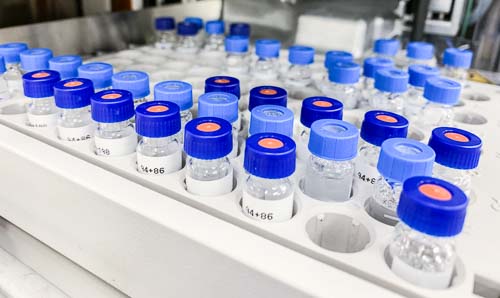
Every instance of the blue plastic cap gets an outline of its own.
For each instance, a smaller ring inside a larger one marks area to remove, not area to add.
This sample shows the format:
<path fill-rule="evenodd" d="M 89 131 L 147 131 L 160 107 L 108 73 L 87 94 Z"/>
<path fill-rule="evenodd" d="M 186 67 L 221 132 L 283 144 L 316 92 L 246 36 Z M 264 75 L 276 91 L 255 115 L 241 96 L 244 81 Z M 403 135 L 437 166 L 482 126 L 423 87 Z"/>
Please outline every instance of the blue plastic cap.
<path fill-rule="evenodd" d="M 171 30 L 175 29 L 175 21 L 174 17 L 164 16 L 166 17 L 159 17 L 155 19 L 155 29 L 161 31 L 167 30 Z"/>
<path fill-rule="evenodd" d="M 90 105 L 90 100 L 94 93 L 94 89 L 92 81 L 87 79 L 81 78 L 71 78 L 69 79 L 63 80 L 56 83 L 54 87 L 54 92 L 55 102 L 56 106 L 62 109 L 74 109 L 86 107 Z"/>
<path fill-rule="evenodd" d="M 135 112 L 135 128 L 138 135 L 151 138 L 158 138 L 167 137 L 178 133 L 181 129 L 181 122 L 179 106 L 172 102 L 164 101 L 150 101 L 138 105 Z"/>
<path fill-rule="evenodd" d="M 380 70 L 381 69 L 389 69 L 394 68 L 394 61 L 390 59 L 385 58 L 371 57 L 373 58 L 368 58 L 364 60 L 363 69 L 363 76 L 371 78 L 374 78 L 376 71 Z"/>
<path fill-rule="evenodd" d="M 417 64 L 413 64 L 415 65 L 410 65 L 408 69 L 409 75 L 409 84 L 413 86 L 420 87 L 424 87 L 426 80 L 432 77 L 434 77 L 439 76 L 440 72 L 438 68 L 436 67 L 425 65 Z"/>
<path fill-rule="evenodd" d="M 20 61 L 20 53 L 28 49 L 28 45 L 26 43 L 12 42 L 14 43 L 10 43 L 0 44 L 0 55 L 4 56 L 5 62 L 6 63 L 8 64 L 13 63 L 19 63 Z"/>
<path fill-rule="evenodd" d="M 330 50 L 332 51 L 327 51 L 325 54 L 325 59 L 324 64 L 325 68 L 329 69 L 333 63 L 340 62 L 352 62 L 353 60 L 353 56 L 350 52 L 344 51 Z"/>
<path fill-rule="evenodd" d="M 157 101 L 168 101 L 176 103 L 180 107 L 181 111 L 189 109 L 193 106 L 192 89 L 192 85 L 186 82 L 180 81 L 165 81 L 156 84 L 154 88 L 154 99 Z"/>
<path fill-rule="evenodd" d="M 224 28 L 224 21 L 220 20 L 211 20 L 213 21 L 208 21 L 205 26 L 205 30 L 207 34 L 224 34 L 225 29 Z"/>
<path fill-rule="evenodd" d="M 381 69 L 376 71 L 374 79 L 375 79 L 374 87 L 379 90 L 384 92 L 397 93 L 403 93 L 407 91 L 408 87 L 409 76 L 407 72 L 401 70 L 395 69 Z"/>
<path fill-rule="evenodd" d="M 245 36 L 249 37 L 251 33 L 251 26 L 247 23 L 232 23 L 230 26 L 230 35 L 236 35 Z"/>
<path fill-rule="evenodd" d="M 481 139 L 476 135 L 465 130 L 449 127 L 440 127 L 433 130 L 429 142 L 429 146 L 434 149 L 436 155 L 435 162 L 442 165 L 450 168 L 467 170 L 476 168 L 478 165 L 481 153 L 482 143 Z"/>
<path fill-rule="evenodd" d="M 279 179 L 289 177 L 295 172 L 296 164 L 296 144 L 290 137 L 275 133 L 268 132 L 264 133 L 259 133 L 251 136 L 247 139 L 246 143 L 244 161 L 244 169 L 251 175 L 267 179 Z"/>
<path fill-rule="evenodd" d="M 91 116 L 94 121 L 102 123 L 114 123 L 128 120 L 134 116 L 134 107 L 133 96 L 131 92 L 125 90 L 115 89 L 111 89 L 109 90 L 105 90 L 94 94 L 91 98 Z"/>
<path fill-rule="evenodd" d="M 82 58 L 77 55 L 62 55 L 64 56 L 59 56 L 51 58 L 48 63 L 49 63 L 49 69 L 57 71 L 61 74 L 61 79 L 74 78 L 78 76 L 78 68 L 82 63 Z"/>
<path fill-rule="evenodd" d="M 408 131 L 409 121 L 405 118 L 395 113 L 378 110 L 366 112 L 361 127 L 361 131 L 360 135 L 363 140 L 375 146 L 381 146 L 384 141 L 391 138 L 406 138 Z"/>
<path fill-rule="evenodd" d="M 192 120 L 186 124 L 185 128 L 184 145 L 184 150 L 186 154 L 197 159 L 210 160 L 221 158 L 226 156 L 231 152 L 233 147 L 232 128 L 231 124 L 226 120 L 214 117 L 201 117 Z"/>
<path fill-rule="evenodd" d="M 461 189 L 454 185 L 446 181 L 435 178 L 423 176 L 409 178 L 404 183 L 397 209 L 397 214 L 401 221 L 413 229 L 432 236 L 441 237 L 449 237 L 457 235 L 462 231 L 464 224 L 468 202 L 467 197 Z"/>
<path fill-rule="evenodd" d="M 198 17 L 186 17 L 184 20 L 184 22 L 192 23 L 196 25 L 198 29 L 199 30 L 203 28 L 203 23 L 204 25 L 203 19 Z"/>
<path fill-rule="evenodd" d="M 431 43 L 423 42 L 410 42 L 407 46 L 407 57 L 412 59 L 421 60 L 429 60 L 433 58 L 434 56 L 434 47 Z"/>
<path fill-rule="evenodd" d="M 121 89 L 130 91 L 135 99 L 144 98 L 150 94 L 149 81 L 149 77 L 147 73 L 140 71 L 121 71 L 123 72 L 115 73 L 112 77 L 112 84 L 113 88 L 117 89 Z"/>
<path fill-rule="evenodd" d="M 287 106 L 287 91 L 282 88 L 274 86 L 260 86 L 252 88 L 250 91 L 248 111 L 252 111 L 256 107 L 260 105 L 277 105 L 285 107 Z"/>
<path fill-rule="evenodd" d="M 177 25 L 177 34 L 181 36 L 193 36 L 197 34 L 199 30 L 198 25 L 197 25 L 193 23 L 187 22 L 183 21 L 185 22 L 179 22 Z"/>
<path fill-rule="evenodd" d="M 424 144 L 412 139 L 402 138 L 391 138 L 384 141 L 381 146 L 381 151 L 377 165 L 377 169 L 384 178 L 400 182 L 404 182 L 408 178 L 416 176 L 428 176 L 432 175 L 432 169 L 435 158 L 435 154 L 432 148 Z"/>
<path fill-rule="evenodd" d="M 49 67 L 48 61 L 54 56 L 51 50 L 47 48 L 34 48 L 30 49 L 24 51 L 20 53 L 21 65 L 21 69 L 27 72 L 31 71 L 35 71 L 39 70 L 48 69 Z"/>
<path fill-rule="evenodd" d="M 361 70 L 359 65 L 354 62 L 336 62 L 332 64 L 328 70 L 329 76 L 329 80 L 336 83 L 341 84 L 353 84 L 358 82 L 360 75 Z"/>
<path fill-rule="evenodd" d="M 234 94 L 222 92 L 211 92 L 201 95 L 198 99 L 198 117 L 215 117 L 224 119 L 231 123 L 237 121 L 239 112 L 238 107 L 238 98 Z"/>
<path fill-rule="evenodd" d="M 324 159 L 331 160 L 342 161 L 351 160 L 356 157 L 359 133 L 358 129 L 353 125 L 345 121 L 334 119 L 322 119 L 316 121 L 312 124 L 308 146 L 309 151 L 314 155 Z"/>
<path fill-rule="evenodd" d="M 464 50 L 456 48 L 448 48 L 444 51 L 443 58 L 443 64 L 449 66 L 468 69 L 471 65 L 472 64 L 473 52 L 469 50 Z"/>
<path fill-rule="evenodd" d="M 280 51 L 281 43 L 279 40 L 269 39 L 260 39 L 255 42 L 255 47 L 256 55 L 261 58 L 278 58 L 279 56 Z"/>
<path fill-rule="evenodd" d="M 315 52 L 314 48 L 305 46 L 301 46 L 297 45 L 289 48 L 289 54 L 288 59 L 291 64 L 305 65 L 312 64 L 314 61 L 314 56 Z"/>
<path fill-rule="evenodd" d="M 30 72 L 23 75 L 23 83 L 24 93 L 26 97 L 35 98 L 39 98 L 50 97 L 54 95 L 54 85 L 60 80 L 60 76 L 58 72 L 50 70 L 40 70 L 38 71 Z"/>
<path fill-rule="evenodd" d="M 0 74 L 2 74 L 6 71 L 6 67 L 4 57 L 0 55 Z"/>
<path fill-rule="evenodd" d="M 459 100 L 460 95 L 461 91 L 461 84 L 455 81 L 449 79 L 438 77 L 434 77 L 427 80 L 424 86 L 424 92 L 423 97 L 430 101 L 443 104 L 450 105 L 455 105 Z"/>
<path fill-rule="evenodd" d="M 310 97 L 303 100 L 301 109 L 300 122 L 306 127 L 310 128 L 313 122 L 322 119 L 333 119 L 342 120 L 343 116 L 343 104 L 339 101 L 335 99 L 327 97 L 319 96 L 313 96 L 315 97 Z"/>
<path fill-rule="evenodd" d="M 240 81 L 236 78 L 228 76 L 216 76 L 205 79 L 205 88 L 204 93 L 215 92 L 224 92 L 234 94 L 239 100 L 240 96 Z"/>
<path fill-rule="evenodd" d="M 282 106 L 272 105 L 261 105 L 251 110 L 251 116 L 249 130 L 249 134 L 252 135 L 265 132 L 270 132 L 277 133 L 291 137 L 293 136 L 293 131 L 294 115 L 292 111 L 287 108 Z"/>
<path fill-rule="evenodd" d="M 399 40 L 395 39 L 377 39 L 376 41 L 375 39 L 373 51 L 378 54 L 389 56 L 395 56 L 400 48 L 400 44 Z"/>
<path fill-rule="evenodd" d="M 249 41 L 248 37 L 239 35 L 231 35 L 226 37 L 225 42 L 225 51 L 228 52 L 240 53 L 244 53 L 248 51 Z"/>
<path fill-rule="evenodd" d="M 81 65 L 78 69 L 78 77 L 85 78 L 92 80 L 95 89 L 102 89 L 110 87 L 112 85 L 113 67 L 111 64 L 100 62 L 94 62 Z"/>

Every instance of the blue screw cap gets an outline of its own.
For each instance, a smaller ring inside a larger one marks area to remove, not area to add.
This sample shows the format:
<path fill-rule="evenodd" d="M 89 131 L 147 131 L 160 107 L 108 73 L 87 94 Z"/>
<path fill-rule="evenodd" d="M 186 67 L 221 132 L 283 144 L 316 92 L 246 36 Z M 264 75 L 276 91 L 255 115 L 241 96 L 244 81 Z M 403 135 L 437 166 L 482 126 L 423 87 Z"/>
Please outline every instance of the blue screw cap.
<path fill-rule="evenodd" d="M 245 36 L 249 37 L 251 33 L 251 26 L 247 23 L 232 23 L 230 26 L 230 35 L 236 35 Z"/>
<path fill-rule="evenodd" d="M 257 106 L 262 105 L 277 105 L 285 107 L 287 106 L 287 91 L 282 88 L 274 86 L 259 86 L 251 89 L 249 97 L 249 105 L 248 110 L 251 111 Z"/>
<path fill-rule="evenodd" d="M 149 81 L 149 77 L 147 73 L 140 71 L 121 71 L 123 72 L 115 73 L 112 77 L 112 84 L 113 88 L 117 89 L 121 89 L 130 91 L 133 95 L 134 99 L 144 98 L 150 94 Z"/>
<path fill-rule="evenodd" d="M 281 42 L 279 40 L 271 39 L 260 39 L 255 42 L 255 47 L 256 55 L 261 58 L 278 58 L 280 53 Z"/>
<path fill-rule="evenodd" d="M 417 176 L 409 179 L 404 182 L 402 191 L 397 209 L 397 214 L 401 221 L 413 229 L 432 236 L 441 237 L 449 237 L 457 235 L 462 231 L 464 224 L 468 202 L 467 197 L 463 191 L 456 186 L 446 181 L 436 178 L 421 176 Z"/>
<path fill-rule="evenodd" d="M 325 68 L 329 69 L 334 63 L 339 62 L 352 62 L 354 58 L 353 59 L 353 55 L 350 52 L 344 51 L 330 50 L 332 51 L 327 51 L 325 54 L 325 59 L 324 64 Z"/>
<path fill-rule="evenodd" d="M 224 28 L 225 26 L 224 21 L 220 20 L 211 20 L 213 21 L 208 21 L 205 25 L 205 30 L 207 34 L 224 34 L 225 29 Z"/>
<path fill-rule="evenodd" d="M 50 97 L 54 95 L 54 85 L 60 80 L 60 76 L 58 72 L 50 70 L 38 70 L 40 71 L 35 71 L 24 74 L 22 78 L 23 82 L 24 93 L 26 97 L 35 98 L 39 98 Z"/>
<path fill-rule="evenodd" d="M 0 56 L 4 56 L 5 62 L 6 63 L 8 64 L 13 63 L 19 63 L 20 61 L 20 53 L 28 49 L 28 45 L 26 43 L 15 42 L 11 43 L 0 44 Z"/>
<path fill-rule="evenodd" d="M 408 87 L 409 76 L 407 72 L 401 70 L 393 69 L 381 69 L 376 71 L 375 76 L 375 85 L 374 83 L 375 88 L 379 90 L 384 92 L 397 93 L 403 93 L 407 91 Z"/>
<path fill-rule="evenodd" d="M 406 138 L 408 131 L 409 121 L 405 118 L 395 113 L 378 110 L 366 112 L 361 127 L 361 131 L 360 135 L 363 140 L 375 146 L 381 146 L 384 141 L 391 138 Z"/>
<path fill-rule="evenodd" d="M 395 56 L 400 48 L 400 44 L 399 40 L 395 39 L 378 39 L 374 41 L 374 46 L 373 50 L 375 53 L 387 56 Z"/>
<path fill-rule="evenodd" d="M 240 96 L 240 81 L 236 78 L 228 76 L 216 76 L 205 79 L 205 93 L 214 92 L 224 92 L 234 94 L 239 100 Z"/>
<path fill-rule="evenodd" d="M 249 40 L 247 36 L 235 35 L 231 35 L 226 37 L 225 42 L 225 51 L 227 52 L 240 53 L 244 53 L 248 51 L 249 44 Z"/>
<path fill-rule="evenodd" d="M 432 171 L 435 155 L 433 149 L 426 145 L 415 140 L 403 138 L 391 138 L 384 141 L 381 146 L 381 151 L 377 165 L 377 169 L 384 178 L 400 182 L 403 182 L 407 179 L 414 176 L 428 176 L 432 175 Z"/>
<path fill-rule="evenodd" d="M 374 78 L 376 71 L 380 70 L 381 69 L 389 69 L 394 68 L 394 61 L 390 59 L 385 58 L 371 57 L 373 58 L 368 58 L 364 60 L 363 67 L 363 76 L 371 78 Z"/>
<path fill-rule="evenodd" d="M 184 21 L 185 22 L 179 22 L 177 25 L 177 34 L 181 36 L 193 36 L 197 34 L 199 29 L 197 24 L 196 26 L 196 24 Z"/>
<path fill-rule="evenodd" d="M 125 90 L 115 89 L 111 89 L 109 90 L 105 90 L 94 94 L 91 98 L 91 116 L 94 121 L 102 123 L 114 123 L 128 120 L 134 116 L 134 107 L 133 96 L 131 92 Z"/>
<path fill-rule="evenodd" d="M 314 61 L 314 56 L 315 52 L 314 48 L 305 46 L 296 45 L 289 48 L 289 55 L 288 59 L 291 64 L 304 65 L 312 64 Z"/>
<path fill-rule="evenodd" d="M 174 17 L 166 16 L 164 17 L 159 17 L 155 19 L 155 29 L 159 31 L 163 31 L 176 29 L 175 28 L 175 21 Z"/>
<path fill-rule="evenodd" d="M 193 106 L 192 89 L 192 85 L 186 82 L 180 81 L 165 81 L 156 84 L 154 88 L 154 99 L 157 101 L 168 101 L 176 103 L 182 111 L 189 109 Z"/>
<path fill-rule="evenodd" d="M 204 25 L 203 19 L 199 17 L 186 17 L 184 20 L 184 22 L 192 23 L 196 25 L 198 29 L 199 30 L 203 28 L 203 23 Z"/>
<path fill-rule="evenodd" d="M 342 161 L 351 160 L 356 157 L 359 133 L 358 129 L 353 125 L 345 121 L 334 119 L 322 119 L 316 121 L 312 124 L 308 146 L 309 151 L 314 155 L 324 159 L 331 160 Z"/>
<path fill-rule="evenodd" d="M 434 56 L 434 47 L 431 43 L 423 42 L 410 42 L 407 46 L 407 57 L 412 59 L 419 60 L 429 60 L 433 58 Z"/>
<path fill-rule="evenodd" d="M 448 48 L 444 51 L 443 58 L 443 64 L 449 66 L 468 69 L 471 65 L 472 64 L 473 52 L 469 50 L 464 50 L 456 48 Z"/>
<path fill-rule="evenodd" d="M 94 89 L 92 81 L 87 79 L 81 78 L 71 78 L 69 79 L 63 80 L 56 83 L 54 87 L 54 94 L 55 102 L 56 106 L 62 109 L 74 109 L 86 107 L 90 105 L 90 100 L 94 93 Z"/>
<path fill-rule="evenodd" d="M 351 62 L 334 62 L 328 70 L 329 76 L 329 80 L 336 83 L 341 84 L 353 84 L 358 82 L 360 75 L 360 71 L 361 71 L 360 67 L 357 63 Z"/>
<path fill-rule="evenodd" d="M 91 62 L 93 63 L 82 64 L 78 69 L 78 76 L 82 78 L 86 78 L 92 80 L 94 87 L 96 90 L 110 87 L 112 84 L 113 67 L 111 64 L 100 62 Z"/>
<path fill-rule="evenodd" d="M 289 177 L 295 172 L 296 164 L 296 144 L 290 137 L 275 133 L 268 132 L 264 133 L 259 133 L 251 136 L 247 139 L 246 143 L 244 161 L 244 169 L 251 175 L 267 179 L 277 179 Z"/>
<path fill-rule="evenodd" d="M 249 134 L 252 135 L 265 132 L 270 132 L 277 133 L 291 137 L 293 136 L 293 126 L 294 116 L 293 112 L 285 107 L 281 106 L 273 105 L 261 105 L 251 110 L 251 116 L 249 130 Z"/>
<path fill-rule="evenodd" d="M 455 81 L 449 79 L 438 77 L 432 77 L 427 80 L 424 86 L 424 92 L 423 97 L 430 101 L 443 104 L 450 105 L 455 105 L 459 100 L 460 95 L 461 91 L 461 84 Z"/>
<path fill-rule="evenodd" d="M 313 122 L 322 119 L 335 119 L 342 120 L 343 116 L 343 104 L 339 101 L 335 99 L 327 97 L 319 96 L 313 96 L 315 97 L 310 97 L 303 100 L 301 109 L 300 122 L 306 127 L 310 128 Z"/>
<path fill-rule="evenodd" d="M 48 61 L 50 69 L 59 72 L 61 76 L 61 79 L 74 78 L 78 76 L 78 67 L 82 64 L 82 60 L 81 56 L 75 55 L 64 55 L 62 56 L 57 56 L 52 58 Z"/>
<path fill-rule="evenodd" d="M 29 49 L 24 51 L 20 53 L 21 65 L 21 69 L 27 72 L 31 71 L 35 71 L 39 70 L 48 69 L 49 67 L 48 61 L 53 57 L 52 51 L 47 48 L 35 48 Z"/>
<path fill-rule="evenodd" d="M 6 70 L 5 60 L 3 56 L 0 55 L 0 74 L 3 74 Z"/>
<path fill-rule="evenodd" d="M 457 169 L 463 169 L 463 170 L 476 168 L 478 165 L 481 153 L 482 143 L 481 139 L 474 134 L 462 129 L 447 127 L 441 127 L 433 129 L 429 142 L 429 146 L 434 149 L 436 156 L 435 162 L 447 167 Z"/>
<path fill-rule="evenodd" d="M 233 147 L 232 128 L 231 124 L 226 120 L 214 117 L 199 117 L 201 118 L 196 118 L 187 123 L 185 127 L 184 146 L 184 150 L 186 154 L 195 158 L 206 160 L 211 160 L 221 158 L 226 156 L 231 152 Z"/>
<path fill-rule="evenodd" d="M 181 129 L 181 125 L 180 110 L 178 105 L 172 102 L 164 101 L 150 101 L 138 105 L 135 112 L 135 128 L 138 135 L 151 138 L 158 138 L 167 137 L 178 133 Z"/>
<path fill-rule="evenodd" d="M 221 92 L 211 92 L 203 94 L 199 97 L 198 102 L 198 117 L 215 117 L 227 120 L 228 122 L 233 123 L 237 121 L 239 112 L 238 107 L 238 98 L 234 94 Z"/>
<path fill-rule="evenodd" d="M 425 65 L 417 64 L 413 64 L 415 65 L 410 65 L 408 69 L 409 75 L 409 84 L 413 86 L 420 87 L 424 87 L 426 80 L 432 77 L 440 76 L 439 75 L 440 73 L 438 68 L 436 67 Z"/>

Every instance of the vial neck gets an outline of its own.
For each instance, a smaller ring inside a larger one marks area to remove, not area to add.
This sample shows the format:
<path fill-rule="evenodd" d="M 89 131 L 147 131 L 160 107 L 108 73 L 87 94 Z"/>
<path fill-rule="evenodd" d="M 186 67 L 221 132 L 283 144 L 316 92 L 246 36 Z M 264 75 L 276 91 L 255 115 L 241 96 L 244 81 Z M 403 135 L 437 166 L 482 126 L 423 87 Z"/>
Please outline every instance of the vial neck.
<path fill-rule="evenodd" d="M 115 132 L 122 131 L 128 128 L 131 124 L 130 118 L 129 120 L 118 122 L 109 123 L 97 122 L 96 125 L 98 130 L 104 132 Z"/>
<path fill-rule="evenodd" d="M 141 142 L 145 145 L 147 145 L 155 147 L 161 147 L 169 144 L 176 141 L 176 139 L 175 134 L 173 135 L 169 135 L 171 136 L 153 138 L 151 137 L 142 137 Z"/>
<path fill-rule="evenodd" d="M 65 116 L 81 114 L 90 114 L 90 106 L 84 106 L 86 107 L 74 108 L 59 108 L 61 115 Z"/>

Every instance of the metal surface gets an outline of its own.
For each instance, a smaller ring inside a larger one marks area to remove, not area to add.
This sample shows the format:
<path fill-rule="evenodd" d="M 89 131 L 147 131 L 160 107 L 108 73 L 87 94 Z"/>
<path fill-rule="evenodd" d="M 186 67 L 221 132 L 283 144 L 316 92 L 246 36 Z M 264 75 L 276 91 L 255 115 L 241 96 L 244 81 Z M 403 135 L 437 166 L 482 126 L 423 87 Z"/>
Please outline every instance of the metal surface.
<path fill-rule="evenodd" d="M 485 16 L 479 21 L 475 31 L 473 40 L 477 48 L 475 55 L 475 65 L 477 68 L 496 72 L 500 72 L 500 1 L 493 1 L 493 2 Z"/>

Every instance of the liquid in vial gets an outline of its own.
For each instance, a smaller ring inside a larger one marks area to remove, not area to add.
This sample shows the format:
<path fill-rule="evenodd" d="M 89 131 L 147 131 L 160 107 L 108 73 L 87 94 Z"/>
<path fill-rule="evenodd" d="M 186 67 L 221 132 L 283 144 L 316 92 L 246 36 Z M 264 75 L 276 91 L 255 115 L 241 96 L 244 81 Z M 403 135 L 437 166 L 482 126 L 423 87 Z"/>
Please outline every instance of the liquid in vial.
<path fill-rule="evenodd" d="M 64 141 L 76 142 L 86 140 L 91 138 L 94 129 L 92 123 L 90 112 L 90 102 L 91 98 L 94 94 L 94 89 L 92 81 L 82 78 L 70 78 L 59 82 L 55 84 L 54 89 L 55 104 L 59 110 L 59 114 L 57 122 L 57 132 L 58 138 Z"/>
<path fill-rule="evenodd" d="M 241 75 L 245 76 L 249 74 L 249 58 L 248 53 L 249 41 L 248 37 L 237 35 L 231 35 L 225 38 L 225 42 L 226 60 L 225 69 L 230 75 L 241 76 Z"/>
<path fill-rule="evenodd" d="M 52 127 L 56 125 L 57 119 L 57 109 L 55 105 L 54 94 L 54 86 L 60 79 L 59 73 L 51 70 L 41 70 L 39 71 L 30 72 L 23 75 L 23 80 L 24 94 L 30 101 L 27 107 L 27 125 L 33 127 Z"/>
<path fill-rule="evenodd" d="M 395 39 L 378 39 L 374 41 L 373 54 L 374 57 L 388 59 L 393 60 L 400 48 L 400 44 L 399 40 Z"/>
<path fill-rule="evenodd" d="M 202 18 L 198 17 L 187 17 L 184 19 L 184 23 L 185 22 L 193 24 L 197 27 L 197 33 L 195 37 L 198 44 L 198 47 L 202 47 L 205 41 L 204 22 Z"/>
<path fill-rule="evenodd" d="M 47 48 L 33 48 L 31 49 L 25 50 L 20 53 L 21 67 L 21 71 L 24 73 L 40 70 L 44 70 L 49 69 L 49 65 L 48 61 L 54 56 L 51 50 Z"/>
<path fill-rule="evenodd" d="M 206 41 L 204 46 L 204 50 L 209 51 L 223 52 L 224 50 L 225 30 L 224 25 L 225 27 L 224 21 L 220 20 L 213 20 L 207 22 L 205 26 L 205 30 L 207 35 Z"/>
<path fill-rule="evenodd" d="M 283 80 L 290 97 L 296 100 L 301 100 L 307 97 L 317 95 L 317 91 L 313 86 L 312 75 L 312 71 L 310 67 L 314 62 L 314 56 L 315 52 L 314 48 L 310 47 L 296 45 L 289 48 L 289 55 L 288 60 L 290 64 L 284 75 Z"/>
<path fill-rule="evenodd" d="M 406 59 L 403 66 L 406 69 L 409 65 L 416 64 L 422 64 L 432 66 L 436 66 L 436 63 L 434 55 L 434 47 L 431 43 L 423 42 L 411 42 L 407 44 L 406 55 Z"/>
<path fill-rule="evenodd" d="M 395 69 L 381 69 L 375 72 L 375 87 L 376 91 L 369 99 L 369 108 L 372 110 L 381 110 L 390 111 L 399 114 L 403 114 L 406 98 L 407 100 L 407 95 L 409 76 L 407 72 Z"/>
<path fill-rule="evenodd" d="M 172 17 L 166 16 L 164 17 L 159 17 L 155 19 L 155 27 L 156 31 L 155 42 L 155 48 L 165 50 L 167 51 L 172 50 L 177 41 L 175 29 L 175 19 Z"/>
<path fill-rule="evenodd" d="M 311 127 L 311 133 L 308 146 L 310 152 L 310 156 L 307 161 L 306 170 L 306 174 L 303 181 L 303 190 L 305 194 L 315 199 L 331 202 L 342 202 L 350 199 L 352 187 L 354 170 L 355 169 L 354 160 L 357 154 L 357 150 L 359 133 L 358 129 L 353 125 L 344 121 L 335 119 L 322 119 L 314 122 Z"/>
<path fill-rule="evenodd" d="M 316 81 L 316 85 L 319 90 L 323 90 L 324 86 L 329 84 L 330 82 L 328 78 L 329 77 L 328 72 L 329 68 L 336 62 L 353 62 L 353 55 L 350 53 L 345 51 L 332 50 L 325 52 L 324 68 L 319 76 L 315 76 L 314 73 L 312 78 L 319 77 L 320 81 Z"/>
<path fill-rule="evenodd" d="M 78 67 L 82 65 L 82 58 L 77 55 L 65 55 L 61 56 L 52 57 L 49 61 L 49 69 L 59 72 L 62 80 L 70 78 L 74 78 L 78 77 Z"/>
<path fill-rule="evenodd" d="M 478 165 L 481 153 L 482 143 L 481 139 L 475 135 L 465 130 L 449 127 L 440 127 L 433 130 L 429 142 L 429 146 L 434 149 L 436 154 L 435 163 L 433 171 L 433 175 L 438 178 L 443 179 L 452 183 L 458 187 L 469 197 L 471 193 L 472 178 Z"/>
<path fill-rule="evenodd" d="M 250 119 L 250 112 L 256 107 L 260 105 L 277 105 L 285 107 L 287 106 L 287 97 L 288 95 L 286 90 L 282 88 L 275 86 L 264 85 L 255 87 L 250 90 L 249 98 L 248 107 L 243 113 L 243 118 Z"/>
<path fill-rule="evenodd" d="M 325 96 L 337 99 L 343 103 L 344 109 L 353 109 L 357 107 L 358 101 L 361 96 L 361 92 L 357 85 L 360 75 L 360 66 L 353 62 L 336 62 L 328 68 L 329 74 L 329 84 L 324 85 L 322 92 Z"/>
<path fill-rule="evenodd" d="M 258 133 L 248 138 L 246 144 L 244 163 L 244 167 L 247 173 L 243 188 L 242 201 L 242 209 L 244 214 L 252 219 L 264 222 L 281 222 L 289 220 L 293 216 L 294 194 L 294 188 L 291 176 L 294 174 L 296 166 L 295 149 L 295 142 L 290 138 L 281 134 L 271 133 Z"/>
<path fill-rule="evenodd" d="M 148 74 L 144 72 L 140 71 L 123 71 L 116 73 L 112 76 L 112 85 L 114 89 L 120 89 L 129 91 L 133 94 L 134 104 L 136 106 L 149 100 L 147 98 L 150 93 L 149 78 Z"/>
<path fill-rule="evenodd" d="M 433 149 L 426 145 L 415 140 L 403 138 L 391 138 L 386 140 L 382 144 L 377 166 L 380 176 L 374 185 L 372 196 L 366 200 L 365 207 L 368 214 L 379 221 L 391 225 L 395 225 L 399 220 L 396 215 L 396 211 L 403 184 L 407 179 L 416 176 L 431 176 L 435 155 Z"/>
<path fill-rule="evenodd" d="M 461 83 L 463 87 L 467 87 L 468 71 L 472 63 L 473 56 L 473 52 L 469 50 L 464 49 L 452 48 L 447 48 L 443 54 L 443 63 L 444 67 L 443 74 L 446 77 L 456 80 Z"/>
<path fill-rule="evenodd" d="M 439 76 L 440 73 L 438 68 L 431 66 L 418 64 L 414 64 L 409 66 L 408 70 L 409 76 L 409 84 L 407 98 L 405 105 L 404 112 L 405 116 L 409 118 L 409 120 L 413 122 L 419 114 L 421 109 L 425 105 L 426 101 L 423 97 L 423 92 L 425 83 L 429 78 Z"/>
<path fill-rule="evenodd" d="M 256 86 L 260 83 L 260 85 L 264 84 L 269 85 L 269 81 L 273 82 L 271 85 L 279 84 L 278 80 L 279 74 L 279 58 L 281 43 L 280 41 L 272 39 L 260 39 L 255 42 L 255 49 L 257 60 L 253 66 L 252 71 L 252 84 Z"/>
<path fill-rule="evenodd" d="M 241 36 L 250 37 L 251 32 L 251 28 L 250 24 L 246 23 L 232 23 L 230 26 L 230 35 L 237 35 Z"/>
<path fill-rule="evenodd" d="M 94 151 L 96 155 L 105 156 L 121 156 L 131 154 L 135 152 L 137 145 L 137 135 L 133 126 L 132 122 L 134 115 L 134 106 L 132 93 L 125 90 L 115 89 L 111 89 L 98 92 L 93 95 L 91 99 L 91 114 L 92 118 L 95 123 L 94 140 Z"/>
<path fill-rule="evenodd" d="M 293 112 L 285 107 L 276 105 L 259 105 L 252 110 L 249 128 L 249 136 L 260 133 L 269 132 L 281 134 L 292 138 L 293 136 L 294 115 Z"/>
<path fill-rule="evenodd" d="M 181 169 L 182 165 L 182 150 L 180 142 L 178 138 L 181 127 L 180 110 L 178 106 L 174 103 L 166 101 L 152 101 L 140 104 L 136 109 L 135 124 L 136 132 L 141 138 L 137 146 L 137 168 L 138 172 L 148 175 L 160 175 L 172 173 Z"/>
<path fill-rule="evenodd" d="M 5 78 L 6 69 L 4 57 L 0 55 L 0 100 L 10 99 L 10 93 L 7 81 Z"/>
<path fill-rule="evenodd" d="M 177 34 L 178 38 L 175 47 L 175 57 L 179 59 L 186 60 L 192 60 L 199 51 L 199 42 L 196 37 L 199 29 L 196 24 L 191 23 L 187 22 L 181 22 L 177 24 Z"/>
<path fill-rule="evenodd" d="M 393 239 L 388 248 L 387 260 L 389 266 L 394 273 L 403 279 L 415 285 L 432 289 L 447 289 L 452 283 L 457 257 L 455 245 L 455 238 L 463 229 L 468 202 L 467 196 L 456 186 L 446 181 L 434 178 L 421 176 L 411 178 L 405 181 L 397 210 L 397 214 L 401 221 L 395 228 Z"/>
<path fill-rule="evenodd" d="M 20 67 L 20 53 L 28 48 L 27 44 L 23 43 L 6 43 L 4 44 L 0 44 L 0 56 L 3 56 L 5 61 L 6 71 L 4 74 L 4 78 L 7 82 L 10 94 L 13 97 L 23 94 L 23 84 L 22 75 Z"/>
<path fill-rule="evenodd" d="M 94 87 L 96 93 L 105 90 L 110 89 L 112 85 L 113 67 L 111 64 L 100 62 L 93 62 L 84 64 L 78 67 L 78 77 L 89 79 L 93 82 Z"/>
<path fill-rule="evenodd" d="M 232 141 L 232 128 L 230 123 L 223 119 L 212 117 L 201 117 L 192 120 L 186 125 L 185 134 L 184 150 L 187 156 L 186 165 L 186 183 L 187 191 L 196 195 L 205 196 L 218 196 L 227 194 L 231 192 L 233 187 L 233 169 L 228 156 L 232 150 L 233 146 Z"/>
<path fill-rule="evenodd" d="M 364 59 L 363 68 L 363 76 L 361 82 L 362 93 L 362 97 L 359 103 L 359 107 L 364 108 L 368 106 L 369 99 L 373 96 L 376 91 L 374 85 L 375 79 L 375 75 L 376 71 L 383 69 L 389 69 L 394 68 L 394 63 L 392 59 L 374 57 Z"/>

